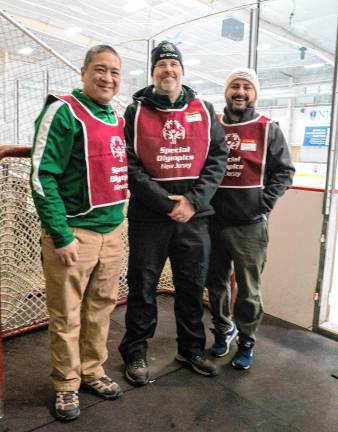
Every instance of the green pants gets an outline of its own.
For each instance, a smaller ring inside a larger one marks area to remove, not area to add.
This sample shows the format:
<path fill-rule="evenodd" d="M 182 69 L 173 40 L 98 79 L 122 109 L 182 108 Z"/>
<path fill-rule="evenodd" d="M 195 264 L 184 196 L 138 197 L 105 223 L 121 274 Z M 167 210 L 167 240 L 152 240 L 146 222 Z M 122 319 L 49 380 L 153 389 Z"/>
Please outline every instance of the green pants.
<path fill-rule="evenodd" d="M 261 296 L 261 275 L 266 259 L 268 240 L 268 229 L 266 221 L 253 224 L 232 227 L 219 225 L 216 221 L 211 220 L 210 224 L 211 246 L 210 264 L 207 285 L 209 293 L 209 300 L 214 324 L 216 331 L 224 332 L 231 328 L 234 321 L 238 329 L 240 340 L 254 342 L 256 332 L 263 315 L 263 308 Z M 230 305 L 230 276 L 233 263 L 238 288 L 238 292 L 234 310 L 234 316 L 232 320 Z"/>

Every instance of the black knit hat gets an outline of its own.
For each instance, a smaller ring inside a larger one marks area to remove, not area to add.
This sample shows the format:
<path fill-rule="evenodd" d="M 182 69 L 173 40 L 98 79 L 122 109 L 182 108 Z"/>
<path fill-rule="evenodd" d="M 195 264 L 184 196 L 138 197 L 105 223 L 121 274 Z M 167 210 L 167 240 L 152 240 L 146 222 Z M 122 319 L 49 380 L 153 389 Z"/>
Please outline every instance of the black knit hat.
<path fill-rule="evenodd" d="M 163 41 L 158 44 L 158 46 L 153 49 L 151 55 L 151 74 L 153 74 L 153 71 L 156 64 L 159 60 L 166 59 L 173 59 L 179 61 L 182 67 L 182 69 L 184 69 L 182 55 L 178 48 L 172 43 L 167 41 Z"/>

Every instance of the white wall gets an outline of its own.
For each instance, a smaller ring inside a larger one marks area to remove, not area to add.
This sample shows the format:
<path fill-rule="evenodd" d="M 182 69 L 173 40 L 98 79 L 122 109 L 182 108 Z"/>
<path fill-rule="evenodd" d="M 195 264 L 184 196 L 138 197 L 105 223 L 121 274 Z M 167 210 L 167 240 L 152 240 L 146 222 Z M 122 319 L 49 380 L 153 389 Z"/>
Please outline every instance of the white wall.
<path fill-rule="evenodd" d="M 262 290 L 263 294 L 264 309 L 266 313 L 306 328 L 311 328 L 313 319 L 314 305 L 314 296 L 319 266 L 320 242 L 323 217 L 321 212 L 324 192 L 316 191 L 291 189 L 279 200 L 270 218 L 269 227 L 270 239 L 267 264 L 263 276 Z"/>

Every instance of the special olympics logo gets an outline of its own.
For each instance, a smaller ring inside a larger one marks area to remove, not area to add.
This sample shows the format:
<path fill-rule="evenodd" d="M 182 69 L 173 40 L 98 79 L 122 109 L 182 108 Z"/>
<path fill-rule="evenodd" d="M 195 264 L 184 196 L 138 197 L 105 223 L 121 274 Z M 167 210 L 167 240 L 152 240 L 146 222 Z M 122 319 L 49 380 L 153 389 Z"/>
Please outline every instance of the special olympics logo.
<path fill-rule="evenodd" d="M 119 162 L 123 162 L 126 153 L 125 150 L 125 143 L 120 136 L 112 136 L 110 142 L 110 149 L 113 156 L 115 158 L 119 160 Z"/>
<path fill-rule="evenodd" d="M 175 52 L 175 50 L 174 46 L 170 43 L 166 43 L 162 45 L 163 52 L 164 51 Z"/>
<path fill-rule="evenodd" d="M 231 150 L 236 150 L 239 148 L 240 144 L 240 138 L 238 134 L 236 133 L 231 133 L 225 135 L 226 144 L 228 148 L 229 152 Z"/>
<path fill-rule="evenodd" d="M 177 140 L 184 139 L 185 137 L 185 129 L 178 120 L 167 120 L 165 123 L 162 131 L 162 135 L 165 140 L 169 140 L 172 145 L 176 145 L 177 144 Z"/>

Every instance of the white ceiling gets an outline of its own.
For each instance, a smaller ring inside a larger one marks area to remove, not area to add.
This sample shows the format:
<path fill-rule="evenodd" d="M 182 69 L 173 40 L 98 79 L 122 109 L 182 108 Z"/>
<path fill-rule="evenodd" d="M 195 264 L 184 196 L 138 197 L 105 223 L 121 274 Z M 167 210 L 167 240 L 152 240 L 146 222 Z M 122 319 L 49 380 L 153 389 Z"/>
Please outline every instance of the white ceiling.
<path fill-rule="evenodd" d="M 136 11 L 125 10 L 133 1 L 95 0 L 0 0 L 0 8 L 12 16 L 73 63 L 80 67 L 85 50 L 96 43 L 108 43 L 115 47 L 123 57 L 124 86 L 121 95 L 127 100 L 133 91 L 146 84 L 146 60 L 148 39 L 154 38 L 156 42 L 166 38 L 180 45 L 184 58 L 187 83 L 216 103 L 222 98 L 222 87 L 227 73 L 234 67 L 247 65 L 249 37 L 250 8 L 255 5 L 256 1 L 232 0 L 139 0 L 135 3 L 143 7 Z M 332 78 L 335 50 L 338 7 L 338 0 L 262 0 L 259 43 L 263 47 L 269 45 L 267 49 L 258 52 L 258 71 L 264 88 L 273 86 L 282 87 L 316 83 L 330 83 Z M 237 42 L 221 35 L 222 21 L 231 17 L 244 24 L 244 39 Z M 74 36 L 68 36 L 63 32 L 73 26 L 81 27 L 81 32 Z M 308 69 L 303 66 L 321 63 L 321 67 Z M 301 58 L 301 46 L 306 48 L 305 57 Z M 191 64 L 194 60 L 199 63 Z"/>

